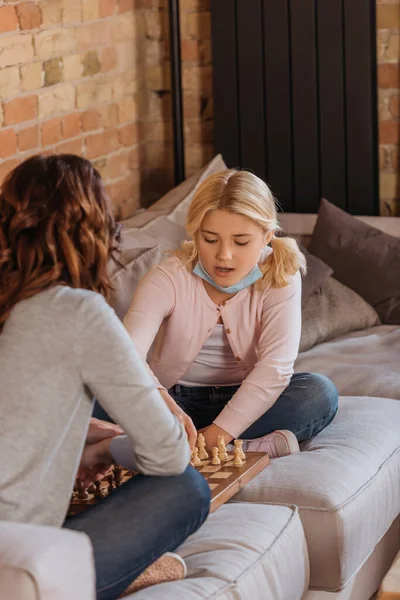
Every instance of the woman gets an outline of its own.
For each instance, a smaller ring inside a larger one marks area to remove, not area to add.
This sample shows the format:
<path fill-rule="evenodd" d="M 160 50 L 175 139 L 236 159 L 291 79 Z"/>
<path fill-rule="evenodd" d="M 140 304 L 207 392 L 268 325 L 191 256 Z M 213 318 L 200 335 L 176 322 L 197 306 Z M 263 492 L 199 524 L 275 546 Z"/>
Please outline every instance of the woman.
<path fill-rule="evenodd" d="M 192 239 L 171 257 L 151 269 L 138 286 L 124 322 L 142 357 L 147 358 L 155 383 L 170 406 L 176 403 L 203 433 L 208 447 L 217 446 L 219 435 L 228 443 L 239 437 L 249 441 L 242 446 L 248 450 L 265 450 L 274 458 L 299 451 L 298 442 L 314 436 L 331 422 L 337 410 L 338 395 L 334 385 L 324 376 L 312 374 L 293 374 L 293 365 L 298 352 L 301 328 L 301 272 L 305 267 L 305 260 L 294 240 L 276 236 L 279 230 L 274 199 L 267 185 L 252 173 L 231 169 L 210 176 L 197 190 L 188 212 L 186 229 Z"/>
<path fill-rule="evenodd" d="M 116 228 L 99 174 L 87 160 L 70 155 L 32 157 L 19 166 L 5 179 L 0 195 L 0 454 L 3 463 L 0 472 L 0 519 L 66 527 L 85 532 L 90 536 L 94 550 L 98 599 L 105 600 L 117 598 L 157 558 L 177 546 L 205 520 L 209 507 L 209 489 L 203 478 L 193 469 L 187 468 L 190 452 L 179 411 L 171 412 L 156 389 L 128 334 L 106 301 L 110 288 L 107 266 L 114 249 Z M 81 478 L 87 482 L 99 476 L 113 461 L 142 473 L 78 516 L 64 520 L 79 465 Z M 89 429 L 94 395 L 122 428 L 94 421 Z"/>

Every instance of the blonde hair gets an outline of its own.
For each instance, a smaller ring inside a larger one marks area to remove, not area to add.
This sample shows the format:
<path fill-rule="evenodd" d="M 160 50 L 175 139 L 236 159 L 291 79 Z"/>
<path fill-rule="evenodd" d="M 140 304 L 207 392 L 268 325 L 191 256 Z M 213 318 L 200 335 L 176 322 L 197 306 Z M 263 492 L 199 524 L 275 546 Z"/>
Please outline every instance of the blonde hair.
<path fill-rule="evenodd" d="M 274 235 L 270 243 L 273 250 L 259 266 L 263 274 L 263 278 L 254 285 L 258 287 L 270 286 L 278 288 L 288 285 L 288 277 L 294 275 L 299 269 L 304 273 L 306 269 L 306 261 L 295 240 L 287 237 L 276 237 L 276 233 L 281 232 L 278 222 L 275 200 L 267 184 L 258 177 L 250 172 L 230 169 L 212 175 L 203 182 L 195 193 L 187 214 L 186 229 L 192 240 L 183 242 L 179 250 L 173 252 L 185 266 L 189 265 L 193 268 L 198 259 L 197 243 L 202 221 L 208 212 L 214 210 L 221 210 L 246 216 L 261 226 L 265 233 L 273 232 Z"/>

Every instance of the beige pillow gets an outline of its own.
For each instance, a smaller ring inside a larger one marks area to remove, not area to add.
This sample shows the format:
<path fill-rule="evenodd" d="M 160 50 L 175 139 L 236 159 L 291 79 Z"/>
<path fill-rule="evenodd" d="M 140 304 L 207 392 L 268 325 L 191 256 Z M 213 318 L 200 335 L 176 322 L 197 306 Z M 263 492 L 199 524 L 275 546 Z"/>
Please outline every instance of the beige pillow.
<path fill-rule="evenodd" d="M 158 264 L 162 258 L 162 249 L 160 245 L 149 248 L 132 248 L 122 251 L 118 258 L 122 266 L 118 266 L 114 262 L 110 264 L 111 281 L 113 289 L 109 303 L 114 309 L 118 317 L 122 320 L 129 308 L 133 294 L 140 280 L 154 264 Z"/>
<path fill-rule="evenodd" d="M 380 319 L 374 308 L 353 291 L 332 277 L 329 277 L 322 286 L 309 297 L 302 310 L 302 332 L 300 344 L 300 352 L 306 351 L 315 345 L 351 332 L 371 327 L 380 323 Z"/>
<path fill-rule="evenodd" d="M 136 215 L 122 222 L 122 238 L 124 247 L 149 247 L 159 243 L 164 251 L 173 250 L 179 247 L 182 241 L 188 237 L 184 227 L 187 210 L 195 192 L 202 182 L 211 174 L 224 170 L 226 166 L 221 156 L 217 155 L 205 168 L 169 192 L 149 209 L 140 212 Z"/>

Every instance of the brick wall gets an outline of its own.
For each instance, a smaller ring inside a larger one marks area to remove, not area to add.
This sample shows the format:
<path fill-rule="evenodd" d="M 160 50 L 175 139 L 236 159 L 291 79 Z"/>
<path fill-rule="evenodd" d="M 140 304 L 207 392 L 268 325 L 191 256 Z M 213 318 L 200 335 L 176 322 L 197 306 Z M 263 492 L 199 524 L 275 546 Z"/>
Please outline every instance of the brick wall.
<path fill-rule="evenodd" d="M 131 214 L 138 205 L 139 185 L 140 141 L 136 97 L 143 82 L 139 72 L 136 40 L 145 36 L 141 22 L 136 16 L 132 0 L 34 0 L 19 2 L 0 0 L 0 179 L 23 158 L 38 152 L 71 152 L 85 156 L 93 161 L 102 173 L 119 215 Z"/>
<path fill-rule="evenodd" d="M 399 93 L 400 83 L 400 73 L 399 69 L 400 51 L 399 41 L 400 25 L 400 0 L 378 0 L 377 7 L 377 28 L 378 81 L 379 103 L 379 138 L 380 176 L 380 188 L 381 210 L 382 214 L 400 215 L 400 172 L 399 163 L 400 123 L 399 119 L 400 97 Z"/>
<path fill-rule="evenodd" d="M 173 186 L 172 130 L 168 32 L 168 0 L 32 0 L 23 2 L 0 0 L 0 178 L 21 159 L 37 151 L 69 151 L 79 153 L 93 160 L 105 179 L 119 216 L 131 215 L 139 204 L 148 205 Z M 186 171 L 189 175 L 208 161 L 213 154 L 213 121 L 210 22 L 210 0 L 180 0 Z M 381 208 L 384 214 L 400 212 L 399 137 L 399 50 L 400 0 L 377 0 L 380 144 Z"/>

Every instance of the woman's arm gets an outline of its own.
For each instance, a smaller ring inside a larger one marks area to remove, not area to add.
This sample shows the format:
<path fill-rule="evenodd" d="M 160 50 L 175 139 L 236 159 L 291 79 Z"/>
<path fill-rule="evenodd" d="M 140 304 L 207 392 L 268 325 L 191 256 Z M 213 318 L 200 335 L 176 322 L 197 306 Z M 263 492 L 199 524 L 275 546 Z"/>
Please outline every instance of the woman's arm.
<path fill-rule="evenodd" d="M 294 362 L 297 356 L 301 332 L 301 278 L 299 272 L 292 279 L 288 286 L 270 291 L 266 296 L 263 307 L 261 332 L 258 349 L 258 359 L 253 369 L 243 381 L 241 386 L 215 420 L 214 423 L 232 436 L 235 439 L 269 409 L 288 385 L 293 372 Z"/>
<path fill-rule="evenodd" d="M 129 464 L 122 465 L 150 475 L 168 475 L 181 473 L 187 466 L 190 454 L 189 447 L 184 429 L 168 408 L 154 384 L 147 368 L 122 324 L 102 297 L 96 294 L 91 294 L 82 302 L 78 317 L 78 336 L 79 342 L 76 354 L 83 381 L 113 420 L 122 427 L 127 437 L 114 438 L 110 445 L 111 452 L 116 460 L 127 456 L 127 448 L 129 455 Z"/>

